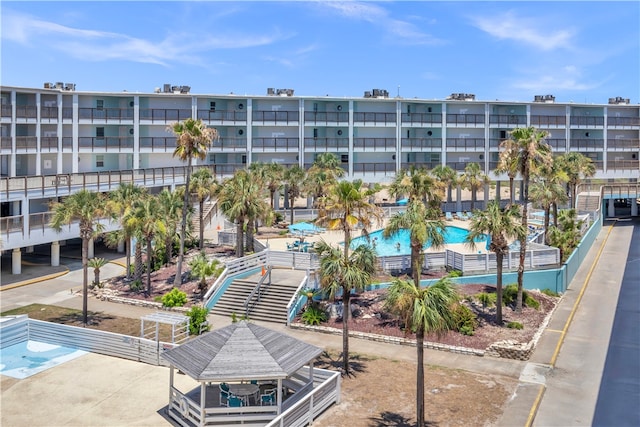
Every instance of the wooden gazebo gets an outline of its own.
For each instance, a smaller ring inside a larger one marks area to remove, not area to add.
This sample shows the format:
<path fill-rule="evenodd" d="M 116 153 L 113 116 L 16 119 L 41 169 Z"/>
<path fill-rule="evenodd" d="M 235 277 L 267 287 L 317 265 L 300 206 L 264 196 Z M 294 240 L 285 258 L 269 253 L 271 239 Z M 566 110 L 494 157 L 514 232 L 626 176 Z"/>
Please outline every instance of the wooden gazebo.
<path fill-rule="evenodd" d="M 312 390 L 314 386 L 313 362 L 324 350 L 282 333 L 246 321 L 242 321 L 200 336 L 163 353 L 162 357 L 170 363 L 170 400 L 167 411 L 170 417 L 183 426 L 228 425 L 236 424 L 265 425 L 279 415 L 285 406 L 290 406 Z M 251 383 L 276 388 L 276 404 L 272 406 L 261 406 L 258 400 L 241 407 L 228 407 L 221 403 L 219 386 L 222 383 L 232 384 Z M 188 391 L 179 391 L 174 384 L 175 368 L 198 382 L 200 386 Z"/>

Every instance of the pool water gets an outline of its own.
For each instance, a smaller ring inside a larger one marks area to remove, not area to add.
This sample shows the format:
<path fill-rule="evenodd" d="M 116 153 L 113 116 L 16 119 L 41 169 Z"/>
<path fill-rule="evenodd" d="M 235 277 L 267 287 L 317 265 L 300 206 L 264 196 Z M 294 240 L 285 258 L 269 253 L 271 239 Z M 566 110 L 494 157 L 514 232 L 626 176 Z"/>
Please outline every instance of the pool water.
<path fill-rule="evenodd" d="M 18 343 L 4 348 L 0 350 L 0 374 L 19 379 L 23 379 L 65 362 L 87 354 L 87 352 L 73 348 L 49 344 L 30 340 Z"/>
<path fill-rule="evenodd" d="M 388 256 L 407 255 L 411 253 L 410 242 L 410 233 L 408 229 L 401 229 L 399 232 L 386 239 L 383 236 L 383 230 L 374 231 L 369 234 L 369 241 L 363 236 L 355 238 L 351 241 L 350 248 L 354 249 L 364 244 L 374 246 L 377 252 L 378 256 Z M 444 236 L 445 244 L 465 243 L 468 234 L 468 230 L 458 227 L 452 226 L 446 226 Z M 487 235 L 475 240 L 476 243 L 480 243 L 487 242 Z M 430 245 L 428 242 L 422 249 L 427 249 Z"/>

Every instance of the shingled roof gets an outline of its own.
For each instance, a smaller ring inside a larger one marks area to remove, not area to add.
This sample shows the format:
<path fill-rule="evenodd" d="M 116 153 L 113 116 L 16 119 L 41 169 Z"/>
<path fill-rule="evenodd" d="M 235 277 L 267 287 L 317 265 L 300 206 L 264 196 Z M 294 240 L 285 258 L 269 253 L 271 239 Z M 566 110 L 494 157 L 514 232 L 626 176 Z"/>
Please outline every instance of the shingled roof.
<path fill-rule="evenodd" d="M 207 333 L 163 353 L 162 357 L 189 376 L 198 381 L 208 381 L 212 382 L 269 379 L 284 379 L 320 355 L 324 350 L 282 333 L 244 321 L 240 321 L 223 328 Z"/>

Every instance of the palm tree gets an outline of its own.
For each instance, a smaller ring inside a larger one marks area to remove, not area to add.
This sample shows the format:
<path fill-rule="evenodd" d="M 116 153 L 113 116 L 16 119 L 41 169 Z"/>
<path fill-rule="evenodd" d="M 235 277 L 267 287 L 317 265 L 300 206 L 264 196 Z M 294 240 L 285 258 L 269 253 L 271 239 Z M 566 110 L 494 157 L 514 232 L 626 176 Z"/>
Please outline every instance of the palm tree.
<path fill-rule="evenodd" d="M 481 189 L 490 182 L 489 178 L 482 170 L 478 163 L 470 163 L 466 165 L 465 170 L 460 179 L 463 188 L 471 190 L 472 194 L 471 209 L 474 210 L 475 208 L 476 195 L 478 190 Z"/>
<path fill-rule="evenodd" d="M 190 182 L 192 163 L 193 158 L 204 160 L 212 142 L 218 138 L 218 134 L 217 130 L 208 127 L 200 120 L 189 118 L 182 122 L 178 122 L 169 126 L 167 130 L 173 133 L 177 138 L 177 142 L 173 157 L 178 157 L 182 162 L 187 161 L 185 188 L 190 189 Z M 179 253 L 176 275 L 174 285 L 182 285 L 182 264 L 184 256 L 184 242 L 187 229 L 187 213 L 189 205 L 190 197 L 189 191 L 185 191 L 182 213 Z"/>
<path fill-rule="evenodd" d="M 321 205 L 328 194 L 329 188 L 337 183 L 339 178 L 343 177 L 345 172 L 341 165 L 340 161 L 336 155 L 332 153 L 327 152 L 318 154 L 313 164 L 307 172 L 307 176 L 303 183 L 304 190 L 313 198 L 313 203 L 316 208 L 321 208 Z"/>
<path fill-rule="evenodd" d="M 132 235 L 130 231 L 124 226 L 123 219 L 132 206 L 135 201 L 144 197 L 147 193 L 147 189 L 136 185 L 132 183 L 121 183 L 117 189 L 109 194 L 109 197 L 106 203 L 106 211 L 111 214 L 112 219 L 120 221 L 122 229 L 121 236 L 125 244 L 126 266 L 126 280 L 130 279 L 131 261 L 131 241 Z"/>
<path fill-rule="evenodd" d="M 350 296 L 352 291 L 360 291 L 370 284 L 375 273 L 376 253 L 372 248 L 366 245 L 361 245 L 349 254 L 346 245 L 342 250 L 338 247 L 333 247 L 324 241 L 320 241 L 316 250 L 320 258 L 320 287 L 329 294 L 330 298 L 334 298 L 337 294 L 341 294 L 342 298 L 343 350 L 342 354 L 343 364 L 343 375 L 349 375 L 349 318 L 351 313 Z"/>
<path fill-rule="evenodd" d="M 499 163 L 495 169 L 496 174 L 501 174 L 505 173 L 508 175 L 509 181 L 510 204 L 515 204 L 514 180 L 520 170 L 518 160 L 518 147 L 514 140 L 510 139 L 506 139 L 500 143 Z"/>
<path fill-rule="evenodd" d="M 549 245 L 549 234 L 550 212 L 552 206 L 557 206 L 558 203 L 565 203 L 568 199 L 564 186 L 552 179 L 546 179 L 539 176 L 533 183 L 530 190 L 533 201 L 534 200 L 544 209 L 544 214 L 545 244 Z M 554 221 L 557 221 L 557 209 L 554 217 Z"/>
<path fill-rule="evenodd" d="M 500 207 L 499 202 L 490 201 L 484 211 L 480 210 L 475 211 L 470 223 L 469 232 L 466 239 L 467 243 L 471 248 L 475 249 L 477 239 L 483 237 L 488 234 L 490 238 L 489 250 L 496 254 L 496 321 L 498 325 L 502 325 L 502 288 L 503 262 L 504 256 L 509 253 L 509 244 L 507 238 L 512 237 L 519 239 L 527 234 L 521 223 L 520 210 L 517 205 L 508 205 L 503 211 Z"/>
<path fill-rule="evenodd" d="M 192 179 L 190 185 L 190 193 L 195 195 L 199 205 L 199 249 L 202 250 L 204 245 L 204 204 L 206 200 L 214 196 L 218 188 L 218 184 L 214 177 L 209 169 L 202 168 L 193 173 Z"/>
<path fill-rule="evenodd" d="M 282 183 L 284 176 L 285 169 L 283 165 L 279 163 L 271 163 L 253 162 L 249 167 L 250 170 L 261 177 L 261 182 L 268 188 L 270 196 L 270 203 L 271 209 L 275 209 L 275 193 L 282 187 Z"/>
<path fill-rule="evenodd" d="M 345 259 L 347 259 L 350 248 L 351 236 L 353 231 L 357 226 L 361 227 L 363 235 L 368 235 L 368 231 L 372 225 L 382 223 L 383 213 L 382 209 L 373 203 L 369 203 L 369 198 L 375 190 L 371 190 L 360 180 L 354 180 L 353 182 L 345 181 L 341 181 L 331 188 L 327 197 L 326 204 L 316 220 L 317 225 L 325 226 L 331 230 L 342 230 L 344 234 L 344 251 Z"/>
<path fill-rule="evenodd" d="M 410 200 L 406 211 L 394 214 L 389 220 L 383 232 L 383 236 L 387 238 L 391 237 L 402 229 L 408 229 L 410 237 L 411 257 L 411 268 L 415 286 L 419 288 L 422 270 L 424 246 L 428 243 L 434 248 L 441 248 L 445 242 L 444 236 L 445 230 L 445 225 L 443 221 L 439 220 L 429 220 L 427 210 L 423 203 L 419 200 Z"/>
<path fill-rule="evenodd" d="M 284 174 L 284 178 L 287 189 L 287 195 L 289 200 L 290 214 L 290 223 L 293 224 L 294 220 L 294 205 L 295 199 L 301 195 L 301 186 L 304 181 L 306 173 L 299 165 L 293 165 L 286 170 Z"/>
<path fill-rule="evenodd" d="M 407 331 L 414 331 L 416 335 L 417 357 L 416 396 L 416 411 L 417 427 L 425 427 L 424 376 L 424 334 L 432 333 L 442 335 L 454 327 L 454 312 L 453 308 L 458 299 L 458 295 L 449 278 L 443 278 L 431 286 L 423 288 L 417 287 L 413 283 L 399 279 L 395 280 L 389 288 L 385 305 L 387 310 L 400 316 L 405 326 Z"/>
<path fill-rule="evenodd" d="M 510 136 L 516 144 L 516 149 L 512 154 L 516 157 L 516 161 L 518 165 L 518 170 L 523 180 L 524 188 L 523 187 L 522 226 L 527 230 L 527 221 L 529 197 L 529 186 L 531 174 L 543 167 L 549 167 L 552 161 L 551 152 L 551 147 L 543 140 L 548 136 L 548 132 L 538 130 L 534 127 L 528 127 L 526 128 L 516 128 L 510 132 Z M 522 295 L 523 289 L 524 267 L 526 252 L 526 235 L 520 239 L 520 255 L 518 271 L 518 290 L 516 312 L 522 312 Z"/>
<path fill-rule="evenodd" d="M 559 216 L 559 227 L 551 227 L 549 239 L 551 244 L 560 250 L 561 261 L 565 262 L 579 243 L 581 237 L 580 228 L 583 222 L 577 219 L 577 213 L 575 209 L 561 210 Z"/>
<path fill-rule="evenodd" d="M 452 199 L 452 188 L 453 184 L 457 184 L 458 180 L 458 176 L 455 170 L 449 166 L 444 165 L 440 164 L 435 167 L 431 170 L 431 174 L 436 178 L 438 183 L 440 183 L 447 188 L 447 202 L 451 203 Z"/>
<path fill-rule="evenodd" d="M 159 211 L 158 214 L 164 221 L 166 229 L 164 242 L 167 264 L 172 263 L 174 241 L 182 213 L 183 206 L 183 195 L 184 187 L 181 187 L 181 190 L 171 191 L 164 189 L 157 195 Z"/>
<path fill-rule="evenodd" d="M 153 256 L 153 245 L 155 237 L 163 237 L 166 232 L 166 225 L 158 214 L 160 210 L 158 199 L 154 196 L 149 196 L 144 199 L 137 201 L 125 221 L 133 228 L 137 230 L 139 234 L 144 240 L 146 244 L 146 289 L 147 296 L 151 296 L 151 263 Z"/>
<path fill-rule="evenodd" d="M 98 221 L 105 213 L 105 200 L 102 194 L 88 191 L 84 189 L 65 198 L 61 202 L 55 203 L 52 207 L 53 214 L 51 220 L 50 225 L 55 231 L 60 232 L 63 226 L 79 220 L 80 237 L 82 241 L 83 294 L 83 323 L 87 325 L 88 307 L 88 263 L 89 243 L 92 238 L 104 228 Z"/>
<path fill-rule="evenodd" d="M 88 266 L 94 269 L 94 280 L 93 285 L 96 287 L 100 287 L 100 269 L 110 262 L 104 258 L 97 258 L 95 257 L 88 261 Z"/>
<path fill-rule="evenodd" d="M 208 260 L 204 252 L 200 252 L 197 256 L 193 258 L 189 265 L 191 269 L 190 273 L 191 277 L 199 279 L 199 287 L 200 295 L 203 296 L 207 288 L 206 278 L 213 276 L 218 276 L 224 270 L 224 265 L 217 259 Z"/>
<path fill-rule="evenodd" d="M 578 152 L 572 152 L 559 156 L 560 167 L 567 174 L 569 187 L 571 194 L 571 207 L 576 209 L 577 188 L 584 178 L 588 178 L 594 176 L 596 172 L 595 166 L 591 159 Z"/>
<path fill-rule="evenodd" d="M 410 199 L 422 200 L 424 204 L 433 207 L 440 205 L 441 197 L 440 193 L 441 189 L 437 184 L 433 176 L 431 176 L 426 168 L 422 167 L 416 167 L 412 165 L 407 169 L 403 169 L 397 173 L 388 189 L 390 195 L 394 197 L 406 196 Z"/>

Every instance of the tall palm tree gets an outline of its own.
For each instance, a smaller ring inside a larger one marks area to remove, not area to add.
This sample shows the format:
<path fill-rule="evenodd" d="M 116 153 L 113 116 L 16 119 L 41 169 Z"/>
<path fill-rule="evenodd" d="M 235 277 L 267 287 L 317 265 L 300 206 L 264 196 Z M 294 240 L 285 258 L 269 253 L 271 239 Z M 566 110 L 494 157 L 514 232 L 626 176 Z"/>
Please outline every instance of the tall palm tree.
<path fill-rule="evenodd" d="M 571 208 L 576 208 L 577 187 L 581 183 L 583 179 L 593 177 L 596 172 L 595 166 L 591 159 L 578 152 L 570 152 L 563 155 L 559 156 L 558 160 L 560 164 L 560 168 L 567 174 L 569 187 L 571 195 Z"/>
<path fill-rule="evenodd" d="M 529 187 L 531 174 L 543 167 L 549 167 L 552 161 L 551 148 L 544 140 L 548 136 L 548 132 L 538 130 L 534 127 L 528 127 L 524 128 L 516 128 L 509 133 L 516 145 L 516 149 L 513 154 L 516 158 L 519 173 L 522 177 L 524 186 L 523 190 L 522 211 L 522 225 L 526 230 L 528 225 L 527 221 L 529 197 Z M 522 312 L 522 295 L 523 289 L 524 267 L 526 252 L 526 235 L 520 239 L 520 255 L 517 279 L 518 285 L 516 312 Z"/>
<path fill-rule="evenodd" d="M 389 238 L 403 229 L 409 230 L 411 253 L 411 268 L 415 286 L 420 288 L 420 281 L 424 254 L 423 253 L 425 245 L 428 243 L 434 248 L 440 248 L 445 244 L 444 234 L 446 229 L 443 221 L 439 220 L 429 220 L 427 210 L 421 200 L 410 200 L 406 211 L 394 214 L 389 220 L 383 232 L 384 238 Z"/>
<path fill-rule="evenodd" d="M 284 174 L 284 179 L 287 190 L 287 196 L 289 200 L 290 214 L 290 223 L 293 224 L 294 220 L 294 205 L 295 199 L 301 195 L 301 187 L 306 175 L 305 170 L 298 165 L 293 165 L 286 170 Z"/>
<path fill-rule="evenodd" d="M 361 245 L 349 254 L 346 245 L 344 248 L 334 247 L 324 241 L 320 241 L 316 249 L 320 259 L 320 286 L 333 298 L 340 293 L 342 298 L 343 350 L 342 354 L 343 364 L 343 375 L 350 375 L 349 358 L 349 320 L 351 312 L 350 303 L 350 296 L 352 291 L 361 291 L 370 284 L 375 274 L 376 254 L 372 248 L 366 245 Z"/>
<path fill-rule="evenodd" d="M 107 212 L 111 214 L 112 218 L 120 222 L 122 229 L 121 236 L 125 244 L 126 268 L 126 278 L 130 280 L 131 254 L 131 243 L 132 233 L 124 226 L 123 219 L 131 208 L 134 202 L 144 197 L 147 193 L 147 189 L 136 185 L 132 183 L 121 183 L 116 190 L 110 193 L 106 205 Z"/>
<path fill-rule="evenodd" d="M 210 169 L 202 168 L 193 173 L 190 185 L 190 193 L 196 196 L 199 206 L 199 247 L 202 251 L 204 244 L 204 205 L 205 201 L 214 196 L 218 188 L 218 184 Z"/>
<path fill-rule="evenodd" d="M 55 203 L 52 207 L 53 214 L 49 225 L 56 231 L 60 232 L 63 225 L 69 225 L 74 222 L 79 221 L 80 238 L 82 242 L 83 294 L 83 322 L 86 326 L 88 319 L 88 263 L 89 243 L 91 239 L 103 229 L 103 225 L 99 223 L 99 219 L 105 215 L 105 200 L 102 194 L 88 191 L 83 189 L 63 199 L 63 201 Z"/>
<path fill-rule="evenodd" d="M 403 169 L 398 172 L 391 183 L 388 188 L 389 194 L 394 197 L 406 196 L 410 199 L 420 200 L 426 205 L 433 206 L 431 205 L 439 204 L 441 199 L 440 194 L 441 188 L 437 185 L 436 181 L 426 168 L 422 167 L 416 167 L 412 165 L 407 169 Z"/>
<path fill-rule="evenodd" d="M 454 312 L 453 308 L 458 300 L 458 295 L 449 278 L 443 278 L 431 286 L 423 288 L 417 287 L 413 283 L 399 279 L 395 280 L 389 288 L 385 305 L 387 310 L 400 316 L 407 330 L 414 331 L 416 335 L 417 357 L 416 392 L 416 411 L 417 427 L 425 427 L 424 376 L 424 335 L 428 333 L 435 333 L 441 335 L 454 328 Z M 420 342 L 418 336 L 423 337 Z"/>
<path fill-rule="evenodd" d="M 339 178 L 343 177 L 345 173 L 338 158 L 334 153 L 319 153 L 313 164 L 309 169 L 303 184 L 303 190 L 313 197 L 314 208 L 321 208 L 321 205 L 326 197 L 330 187 L 336 184 Z"/>
<path fill-rule="evenodd" d="M 151 264 L 153 257 L 153 246 L 155 238 L 160 238 L 164 236 L 166 232 L 166 225 L 159 216 L 160 208 L 158 199 L 154 196 L 149 196 L 141 200 L 136 201 L 131 211 L 127 216 L 125 221 L 133 228 L 137 230 L 139 234 L 144 240 L 146 244 L 146 292 L 147 296 L 151 296 Z"/>
<path fill-rule="evenodd" d="M 537 177 L 531 186 L 530 192 L 533 200 L 543 208 L 544 214 L 545 244 L 549 245 L 549 233 L 550 213 L 552 206 L 557 206 L 558 203 L 565 203 L 568 199 L 564 186 L 560 183 L 551 179 L 546 179 L 542 177 Z M 557 211 L 554 216 L 554 221 L 556 221 Z"/>
<path fill-rule="evenodd" d="M 472 193 L 471 209 L 474 210 L 475 206 L 477 191 L 490 182 L 489 178 L 483 171 L 478 163 L 473 162 L 466 165 L 465 170 L 461 177 L 461 183 L 464 188 L 469 189 Z"/>
<path fill-rule="evenodd" d="M 270 196 L 270 203 L 271 209 L 275 209 L 275 193 L 283 186 L 282 182 L 284 178 L 285 169 L 283 165 L 279 163 L 272 163 L 254 162 L 248 167 L 251 171 L 262 177 L 263 184 L 268 188 Z"/>
<path fill-rule="evenodd" d="M 520 208 L 516 205 L 508 205 L 503 211 L 497 201 L 490 201 L 485 210 L 476 210 L 471 219 L 469 230 L 466 241 L 471 248 L 475 249 L 477 239 L 483 237 L 487 233 L 490 238 L 489 250 L 496 254 L 496 321 L 498 325 L 502 325 L 502 286 L 503 264 L 504 256 L 509 253 L 509 248 L 508 237 L 514 237 L 518 239 L 527 234 L 526 229 L 522 226 L 521 221 Z"/>
<path fill-rule="evenodd" d="M 458 180 L 458 174 L 454 169 L 449 166 L 440 164 L 435 167 L 431 170 L 431 174 L 436 178 L 438 183 L 440 183 L 447 188 L 447 202 L 451 203 L 452 199 L 452 188 L 454 184 L 457 184 Z"/>
<path fill-rule="evenodd" d="M 510 204 L 515 204 L 514 180 L 520 170 L 518 160 L 518 147 L 514 140 L 510 139 L 506 139 L 500 143 L 499 163 L 495 169 L 496 174 L 500 174 L 507 173 L 509 180 L 509 184 Z"/>
<path fill-rule="evenodd" d="M 178 157 L 182 162 L 187 161 L 185 188 L 190 189 L 190 182 L 192 163 L 193 158 L 202 160 L 206 158 L 207 153 L 214 140 L 218 139 L 218 134 L 217 130 L 208 127 L 199 119 L 188 118 L 182 122 L 178 122 L 169 126 L 167 130 L 175 135 L 177 139 L 176 149 L 174 150 L 173 157 Z M 190 196 L 189 191 L 185 191 L 182 213 L 179 253 L 176 276 L 173 284 L 182 285 L 182 266 L 184 255 L 184 246 L 185 236 L 187 232 L 187 213 L 190 202 Z"/>
<path fill-rule="evenodd" d="M 181 187 L 181 191 L 171 191 L 164 189 L 157 195 L 159 211 L 158 213 L 165 223 L 166 230 L 164 242 L 167 264 L 171 263 L 173 256 L 173 246 L 182 214 L 183 206 L 183 195 L 184 187 Z"/>

